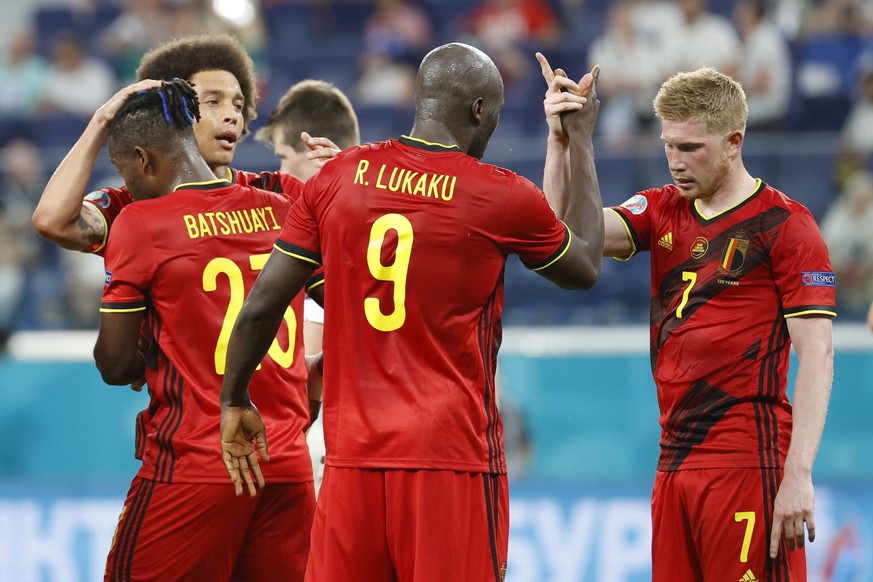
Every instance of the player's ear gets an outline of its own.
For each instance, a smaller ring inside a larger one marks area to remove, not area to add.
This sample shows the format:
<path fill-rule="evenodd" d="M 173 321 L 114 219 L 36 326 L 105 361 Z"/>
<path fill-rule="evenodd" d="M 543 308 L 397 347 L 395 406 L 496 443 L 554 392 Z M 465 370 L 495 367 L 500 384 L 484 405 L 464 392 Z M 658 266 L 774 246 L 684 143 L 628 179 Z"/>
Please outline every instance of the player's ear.
<path fill-rule="evenodd" d="M 484 105 L 484 98 L 479 97 L 472 103 L 471 108 L 471 118 L 474 126 L 479 126 L 482 120 Z"/>
<path fill-rule="evenodd" d="M 148 175 L 154 175 L 157 170 L 153 153 L 146 149 L 139 146 L 134 147 L 134 154 L 137 164 L 137 166 L 141 173 Z"/>

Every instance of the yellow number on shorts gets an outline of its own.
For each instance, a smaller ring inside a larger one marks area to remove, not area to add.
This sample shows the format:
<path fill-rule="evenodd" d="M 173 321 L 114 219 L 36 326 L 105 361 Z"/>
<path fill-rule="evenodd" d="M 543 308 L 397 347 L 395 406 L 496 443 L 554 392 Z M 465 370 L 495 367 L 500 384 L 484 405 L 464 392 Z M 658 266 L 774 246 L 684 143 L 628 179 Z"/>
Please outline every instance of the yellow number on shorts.
<path fill-rule="evenodd" d="M 756 519 L 755 512 L 750 511 L 746 512 L 736 512 L 734 518 L 737 523 L 744 521 L 747 521 L 746 527 L 740 554 L 740 562 L 745 564 L 748 560 L 748 555 Z"/>
<path fill-rule="evenodd" d="M 682 280 L 690 283 L 685 289 L 680 303 L 676 310 L 676 318 L 683 318 L 683 310 L 688 301 L 691 289 L 696 284 L 697 278 L 697 272 L 686 272 L 688 271 L 682 273 Z"/>
<path fill-rule="evenodd" d="M 227 347 L 233 327 L 242 307 L 246 294 L 242 270 L 236 263 L 225 257 L 218 257 L 211 260 L 204 269 L 202 277 L 203 289 L 208 292 L 217 291 L 219 275 L 224 275 L 227 279 L 229 286 L 229 298 L 221 329 L 218 336 L 214 353 L 214 364 L 216 373 L 220 375 L 224 374 L 226 366 Z M 282 350 L 276 338 L 273 341 L 267 354 L 282 367 L 287 368 L 293 364 L 294 347 L 296 335 L 296 319 L 292 308 L 288 307 L 285 312 L 284 316 L 288 329 L 288 350 Z M 270 254 L 259 254 L 250 256 L 250 268 L 254 271 L 261 270 Z"/>
<path fill-rule="evenodd" d="M 399 214 L 387 214 L 376 220 L 371 229 L 367 253 L 367 263 L 370 271 L 375 279 L 393 283 L 393 309 L 387 314 L 383 313 L 379 298 L 367 297 L 364 301 L 364 309 L 367 320 L 377 330 L 387 332 L 399 329 L 405 321 L 406 315 L 405 303 L 407 275 L 414 235 L 411 222 L 405 217 Z M 381 256 L 386 234 L 390 230 L 395 230 L 398 238 L 394 261 L 389 265 L 382 264 Z"/>

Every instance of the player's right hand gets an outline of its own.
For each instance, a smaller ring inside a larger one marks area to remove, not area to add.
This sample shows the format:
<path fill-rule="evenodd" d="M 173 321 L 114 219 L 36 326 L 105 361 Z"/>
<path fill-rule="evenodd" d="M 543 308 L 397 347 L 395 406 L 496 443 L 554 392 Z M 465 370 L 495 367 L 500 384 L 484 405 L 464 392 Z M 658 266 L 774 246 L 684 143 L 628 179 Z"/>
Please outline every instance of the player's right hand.
<path fill-rule="evenodd" d="M 591 73 L 586 74 L 578 83 L 569 78 L 565 71 L 560 68 L 553 70 L 546 57 L 538 51 L 535 55 L 540 65 L 543 77 L 547 84 L 544 101 L 544 110 L 551 135 L 564 138 L 565 133 L 561 120 L 561 114 L 582 110 L 589 101 L 600 66 L 595 66 Z"/>
<path fill-rule="evenodd" d="M 324 137 L 313 137 L 305 131 L 301 133 L 301 139 L 309 149 L 306 155 L 307 159 L 312 160 L 320 168 L 328 161 L 341 152 L 340 148 L 328 138 Z"/>
<path fill-rule="evenodd" d="M 220 426 L 222 459 L 234 485 L 236 496 L 242 495 L 244 483 L 251 498 L 256 495 L 255 480 L 260 488 L 265 487 L 265 481 L 259 465 L 258 456 L 265 461 L 269 460 L 265 426 L 259 412 L 253 404 L 246 406 L 222 406 Z M 254 449 L 257 442 L 257 451 Z"/>

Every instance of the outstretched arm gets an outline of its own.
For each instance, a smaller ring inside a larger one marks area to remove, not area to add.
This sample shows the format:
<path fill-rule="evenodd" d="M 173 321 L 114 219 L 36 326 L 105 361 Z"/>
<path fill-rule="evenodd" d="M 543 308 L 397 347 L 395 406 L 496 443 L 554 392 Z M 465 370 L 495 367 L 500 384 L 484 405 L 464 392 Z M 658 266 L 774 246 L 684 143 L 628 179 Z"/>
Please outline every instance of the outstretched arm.
<path fill-rule="evenodd" d="M 264 487 L 264 479 L 258 463 L 258 454 L 265 460 L 269 460 L 265 428 L 259 413 L 249 398 L 248 385 L 258 365 L 265 355 L 276 334 L 287 306 L 302 288 L 316 266 L 274 250 L 259 276 L 251 292 L 245 301 L 233 328 L 228 345 L 225 376 L 220 390 L 221 416 L 221 440 L 222 458 L 233 482 L 236 494 L 240 496 L 244 482 L 251 497 L 256 494 L 252 474 L 260 487 Z M 255 453 L 255 441 L 258 449 Z"/>
<path fill-rule="evenodd" d="M 804 523 L 811 543 L 815 538 L 814 509 L 814 489 L 812 479 L 812 468 L 822 435 L 831 388 L 833 373 L 833 353 L 831 320 L 823 317 L 807 318 L 796 317 L 787 319 L 788 331 L 798 357 L 799 365 L 794 389 L 792 434 L 784 468 L 784 474 L 774 502 L 773 523 L 770 535 L 770 557 L 775 558 L 778 553 L 780 538 L 784 537 L 788 550 L 804 547 Z"/>
<path fill-rule="evenodd" d="M 571 244 L 564 256 L 546 269 L 539 271 L 542 275 L 564 288 L 587 289 L 593 285 L 599 274 L 603 254 L 604 228 L 603 209 L 594 161 L 593 135 L 599 108 L 595 87 L 599 66 L 586 75 L 576 84 L 561 74 L 553 73 L 545 57 L 538 53 L 537 57 L 540 62 L 544 76 L 550 81 L 544 104 L 549 112 L 550 144 L 556 147 L 550 152 L 552 159 L 548 160 L 544 182 L 547 199 L 559 218 L 565 222 L 572 233 Z"/>
<path fill-rule="evenodd" d="M 123 88 L 95 112 L 83 133 L 49 179 L 32 217 L 32 224 L 40 236 L 64 248 L 83 251 L 103 241 L 106 235 L 105 224 L 96 208 L 89 204 L 82 204 L 93 168 L 109 133 L 109 125 L 115 114 L 127 98 L 134 92 L 159 87 L 160 81 L 144 80 Z"/>

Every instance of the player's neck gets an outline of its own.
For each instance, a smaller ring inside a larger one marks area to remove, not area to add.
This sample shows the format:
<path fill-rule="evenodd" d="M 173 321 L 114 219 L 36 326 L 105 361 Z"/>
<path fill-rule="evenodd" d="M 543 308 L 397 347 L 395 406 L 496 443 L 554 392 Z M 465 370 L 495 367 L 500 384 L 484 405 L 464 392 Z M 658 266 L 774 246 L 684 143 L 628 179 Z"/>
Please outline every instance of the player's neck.
<path fill-rule="evenodd" d="M 714 216 L 738 205 L 748 198 L 755 192 L 757 185 L 757 180 L 742 167 L 739 171 L 733 172 L 726 177 L 724 182 L 717 191 L 707 198 L 700 198 L 696 200 L 697 209 L 705 216 Z"/>

